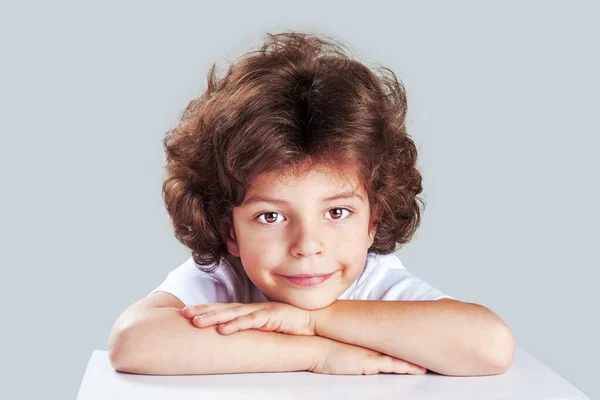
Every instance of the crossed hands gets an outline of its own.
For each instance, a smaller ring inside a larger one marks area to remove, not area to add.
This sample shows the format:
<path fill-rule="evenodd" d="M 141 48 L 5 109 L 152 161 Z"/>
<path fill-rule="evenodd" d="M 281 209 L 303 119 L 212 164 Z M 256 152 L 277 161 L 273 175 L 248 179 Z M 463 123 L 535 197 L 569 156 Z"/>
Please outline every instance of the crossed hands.
<path fill-rule="evenodd" d="M 271 302 L 246 304 L 236 303 L 209 303 L 185 307 L 182 311 L 182 315 L 191 320 L 193 325 L 199 328 L 203 328 L 216 325 L 217 331 L 223 335 L 228 335 L 238 331 L 252 329 L 304 336 L 317 336 L 317 312 L 303 309 L 285 303 Z M 400 359 L 366 348 L 322 337 L 318 342 L 323 348 L 321 355 L 308 370 L 316 373 L 349 375 L 387 373 L 422 375 L 426 373 L 426 369 L 422 367 Z"/>

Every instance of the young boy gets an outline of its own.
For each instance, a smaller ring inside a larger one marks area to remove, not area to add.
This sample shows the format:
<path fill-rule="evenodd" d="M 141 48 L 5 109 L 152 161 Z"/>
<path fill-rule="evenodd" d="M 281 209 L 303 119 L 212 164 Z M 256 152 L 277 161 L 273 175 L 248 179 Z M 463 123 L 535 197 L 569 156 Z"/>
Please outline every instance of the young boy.
<path fill-rule="evenodd" d="M 304 370 L 332 374 L 372 374 L 380 372 L 423 374 L 428 369 L 445 375 L 484 375 L 504 373 L 512 362 L 515 344 L 510 330 L 494 312 L 478 304 L 459 302 L 409 273 L 395 255 L 396 245 L 408 242 L 420 224 L 421 176 L 416 166 L 417 151 L 405 128 L 406 102 L 405 91 L 392 72 L 379 76 L 345 54 L 340 44 L 312 35 L 292 32 L 269 36 L 259 52 L 250 53 L 231 66 L 224 77 L 216 79 L 214 65 L 209 74 L 207 92 L 192 101 L 164 141 L 167 157 L 167 174 L 163 187 L 164 201 L 173 222 L 176 237 L 192 251 L 192 257 L 174 271 L 151 294 L 130 306 L 115 322 L 109 340 L 110 363 L 119 371 L 149 374 L 192 374 L 290 371 Z"/>

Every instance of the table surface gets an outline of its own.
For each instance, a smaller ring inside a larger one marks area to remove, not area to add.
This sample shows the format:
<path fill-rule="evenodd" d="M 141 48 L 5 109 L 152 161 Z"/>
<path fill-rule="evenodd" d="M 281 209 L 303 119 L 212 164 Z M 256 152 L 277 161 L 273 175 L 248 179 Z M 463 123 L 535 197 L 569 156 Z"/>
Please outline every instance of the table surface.
<path fill-rule="evenodd" d="M 424 375 L 385 374 L 355 376 L 345 375 L 325 375 L 308 372 L 294 372 L 166 376 L 129 374 L 115 371 L 110 364 L 107 351 L 94 349 L 82 380 L 77 399 L 82 400 L 109 399 L 113 400 L 142 398 L 146 400 L 160 399 L 181 400 L 205 398 L 216 399 L 242 398 L 247 399 L 309 399 L 313 400 L 343 398 L 348 399 L 396 399 L 401 398 L 418 399 L 445 399 L 468 400 L 472 399 L 575 400 L 590 400 L 584 394 L 548 367 L 517 346 L 513 363 L 508 371 L 501 375 L 466 377 L 456 377 L 441 375 L 429 371 Z"/>

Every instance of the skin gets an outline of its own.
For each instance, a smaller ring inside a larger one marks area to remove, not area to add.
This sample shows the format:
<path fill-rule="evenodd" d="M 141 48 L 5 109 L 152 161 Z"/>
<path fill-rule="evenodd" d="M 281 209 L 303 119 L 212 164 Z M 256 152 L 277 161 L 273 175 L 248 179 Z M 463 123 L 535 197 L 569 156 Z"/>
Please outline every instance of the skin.
<path fill-rule="evenodd" d="M 301 169 L 301 176 L 285 175 L 275 172 L 266 173 L 256 177 L 242 204 L 238 207 L 234 207 L 232 227 L 226 240 L 228 251 L 234 256 L 239 257 L 249 279 L 272 301 L 286 303 L 308 310 L 320 309 L 333 303 L 358 277 L 365 267 L 367 252 L 373 241 L 376 231 L 376 225 L 369 226 L 370 206 L 366 192 L 360 183 L 356 167 L 345 167 L 337 170 L 305 163 Z M 280 275 L 322 274 L 335 272 L 328 280 L 316 286 L 304 287 L 296 286 Z M 348 191 L 356 193 L 363 198 L 353 197 L 325 201 L 322 199 Z M 253 197 L 258 195 L 278 200 L 271 201 L 247 202 Z"/>

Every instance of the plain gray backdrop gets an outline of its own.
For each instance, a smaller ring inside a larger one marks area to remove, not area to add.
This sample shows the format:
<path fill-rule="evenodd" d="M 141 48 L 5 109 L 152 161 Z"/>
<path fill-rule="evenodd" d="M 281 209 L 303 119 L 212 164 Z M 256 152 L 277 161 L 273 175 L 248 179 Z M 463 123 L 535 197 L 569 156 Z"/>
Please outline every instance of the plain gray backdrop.
<path fill-rule="evenodd" d="M 1 193 L 2 341 L 4 392 L 28 399 L 50 394 L 52 398 L 74 399 L 92 350 L 105 348 L 112 323 L 126 307 L 151 291 L 191 253 L 175 239 L 160 195 L 165 160 L 161 140 L 190 100 L 204 90 L 206 73 L 214 61 L 223 72 L 228 63 L 246 51 L 255 50 L 266 33 L 293 29 L 329 35 L 348 45 L 356 58 L 370 66 L 378 64 L 392 69 L 407 88 L 409 130 L 418 147 L 426 205 L 415 239 L 396 253 L 411 272 L 459 300 L 482 304 L 496 312 L 510 327 L 518 344 L 592 398 L 600 398 L 598 380 L 598 253 L 600 145 L 599 8 L 591 2 L 384 2 L 303 1 L 299 3 L 267 2 L 212 3 L 206 2 L 3 2 L 0 8 Z"/>

